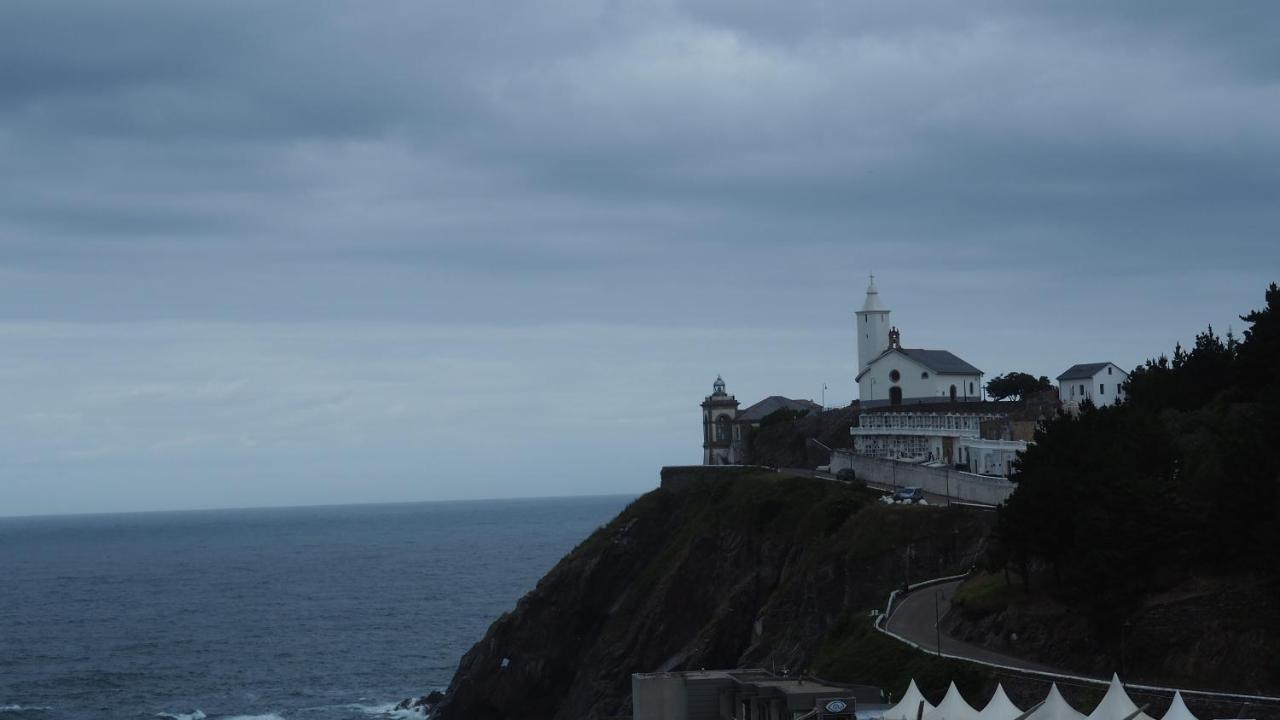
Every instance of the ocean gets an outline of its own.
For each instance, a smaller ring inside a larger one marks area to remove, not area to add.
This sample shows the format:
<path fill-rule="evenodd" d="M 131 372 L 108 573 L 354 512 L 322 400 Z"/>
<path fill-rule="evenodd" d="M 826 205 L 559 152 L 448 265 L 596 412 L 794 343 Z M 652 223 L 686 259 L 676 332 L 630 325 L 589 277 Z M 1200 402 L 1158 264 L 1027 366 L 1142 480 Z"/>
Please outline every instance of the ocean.
<path fill-rule="evenodd" d="M 11 518 L 0 518 L 0 720 L 66 720 L 117 718 L 341 720 L 391 717 L 394 702 L 446 687 L 462 654 L 562 556 L 625 506 L 631 497 L 603 497 Z"/>

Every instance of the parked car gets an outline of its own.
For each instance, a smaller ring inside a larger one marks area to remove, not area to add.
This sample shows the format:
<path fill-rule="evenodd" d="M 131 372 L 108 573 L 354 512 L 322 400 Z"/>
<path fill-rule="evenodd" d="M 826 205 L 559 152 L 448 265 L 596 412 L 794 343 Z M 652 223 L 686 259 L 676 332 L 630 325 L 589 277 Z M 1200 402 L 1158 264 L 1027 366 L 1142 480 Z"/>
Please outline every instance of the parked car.
<path fill-rule="evenodd" d="M 837 480 L 848 482 L 852 482 L 857 479 L 855 471 L 851 468 L 841 468 L 835 475 Z"/>
<path fill-rule="evenodd" d="M 922 489 L 918 487 L 904 487 L 899 489 L 893 494 L 892 498 L 894 502 L 909 503 L 918 503 L 924 501 L 924 493 Z"/>

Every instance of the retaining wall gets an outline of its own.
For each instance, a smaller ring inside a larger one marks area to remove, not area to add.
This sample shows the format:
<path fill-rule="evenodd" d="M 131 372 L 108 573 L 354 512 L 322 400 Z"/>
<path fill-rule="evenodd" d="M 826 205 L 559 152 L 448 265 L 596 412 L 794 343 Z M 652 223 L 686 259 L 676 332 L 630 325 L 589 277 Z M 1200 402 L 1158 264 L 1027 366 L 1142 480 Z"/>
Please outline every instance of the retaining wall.
<path fill-rule="evenodd" d="M 837 450 L 832 453 L 831 473 L 852 467 L 858 478 L 872 484 L 890 487 L 919 487 L 928 493 L 949 497 L 956 501 L 990 505 L 998 505 L 1005 501 L 1017 485 L 1005 479 L 982 476 L 960 471 L 947 467 L 927 467 L 922 465 L 855 454 L 848 451 Z"/>

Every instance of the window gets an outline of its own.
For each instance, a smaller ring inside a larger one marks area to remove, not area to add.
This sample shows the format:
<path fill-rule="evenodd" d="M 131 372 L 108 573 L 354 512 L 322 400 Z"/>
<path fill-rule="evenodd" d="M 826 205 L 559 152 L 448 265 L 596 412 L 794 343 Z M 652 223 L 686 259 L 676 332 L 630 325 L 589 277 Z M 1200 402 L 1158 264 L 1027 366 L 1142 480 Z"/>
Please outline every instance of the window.
<path fill-rule="evenodd" d="M 892 369 L 889 374 L 889 377 L 891 381 L 896 383 L 900 380 L 901 376 L 897 369 Z"/>
<path fill-rule="evenodd" d="M 974 392 L 974 386 L 973 382 L 969 382 L 969 393 L 971 396 Z"/>
<path fill-rule="evenodd" d="M 923 371 L 921 374 L 921 379 L 928 379 L 929 375 L 927 371 Z"/>
<path fill-rule="evenodd" d="M 1079 384 L 1079 392 L 1082 397 L 1085 395 L 1085 388 L 1083 384 Z"/>
<path fill-rule="evenodd" d="M 1112 369 L 1109 365 L 1107 368 L 1107 372 L 1109 376 L 1110 375 L 1112 374 Z"/>
<path fill-rule="evenodd" d="M 1105 384 L 1100 384 L 1099 387 L 1099 391 L 1100 395 L 1105 395 Z"/>

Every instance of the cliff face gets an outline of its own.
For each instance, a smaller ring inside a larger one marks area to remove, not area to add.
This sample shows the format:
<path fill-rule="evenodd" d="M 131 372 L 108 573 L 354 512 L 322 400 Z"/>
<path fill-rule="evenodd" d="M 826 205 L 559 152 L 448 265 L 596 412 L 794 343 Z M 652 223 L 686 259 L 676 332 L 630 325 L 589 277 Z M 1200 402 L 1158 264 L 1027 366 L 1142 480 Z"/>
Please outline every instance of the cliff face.
<path fill-rule="evenodd" d="M 884 601 L 889 590 L 902 584 L 907 567 L 905 548 L 911 547 L 912 580 L 962 571 L 978 556 L 991 515 L 935 508 L 883 506 L 872 493 L 841 484 L 748 470 L 667 469 L 662 488 L 640 498 L 564 558 L 512 611 L 499 618 L 464 658 L 435 717 L 450 720 L 521 718 L 591 720 L 629 715 L 631 673 L 696 668 L 755 666 L 798 669 L 810 668 L 818 651 Z"/>

